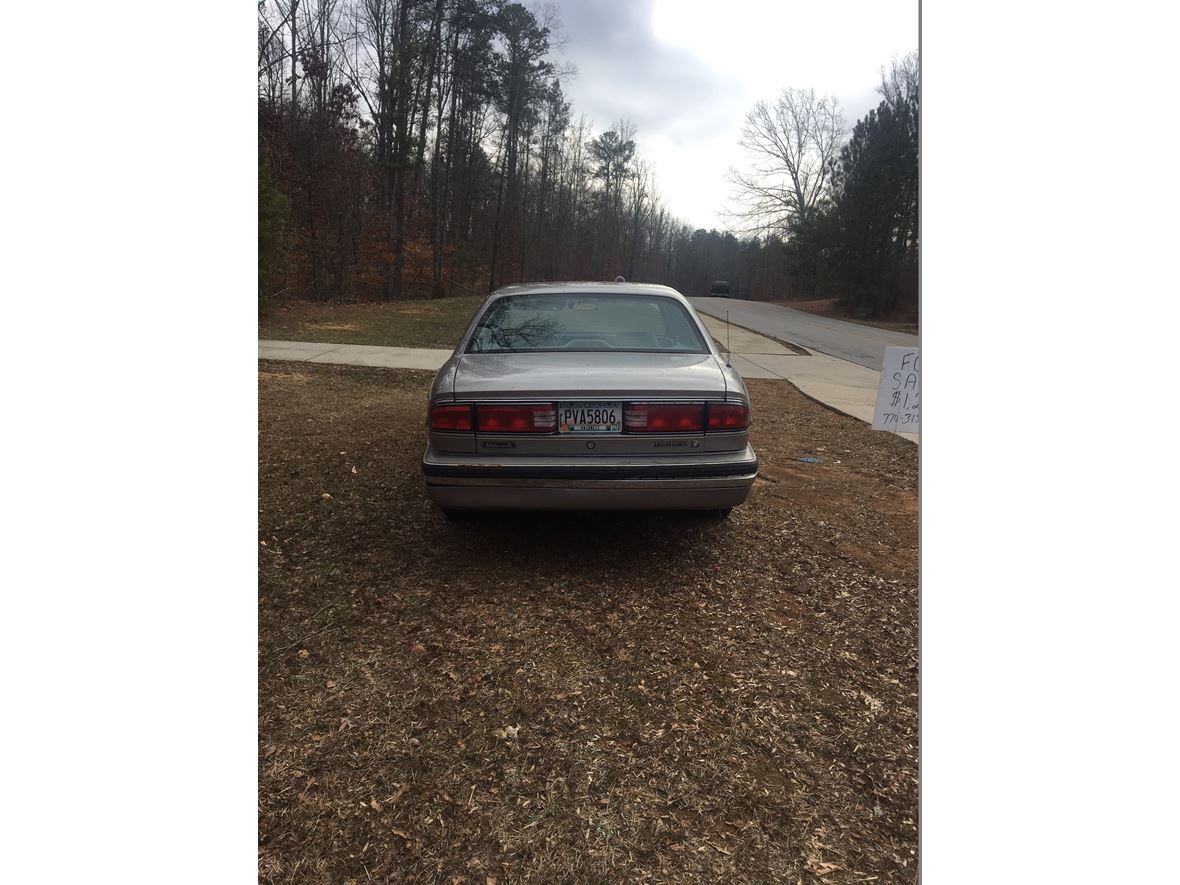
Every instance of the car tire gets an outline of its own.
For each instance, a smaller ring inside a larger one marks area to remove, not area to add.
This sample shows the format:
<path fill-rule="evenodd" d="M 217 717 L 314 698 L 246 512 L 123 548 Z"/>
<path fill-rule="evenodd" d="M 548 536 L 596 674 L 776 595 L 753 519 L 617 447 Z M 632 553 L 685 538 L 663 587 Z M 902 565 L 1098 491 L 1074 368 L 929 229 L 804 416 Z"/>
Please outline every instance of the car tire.
<path fill-rule="evenodd" d="M 470 521 L 472 517 L 472 511 L 443 508 L 442 512 L 447 522 L 461 522 Z"/>
<path fill-rule="evenodd" d="M 710 518 L 719 522 L 726 520 L 730 515 L 732 511 L 733 507 L 728 507 L 707 511 L 709 518 Z"/>

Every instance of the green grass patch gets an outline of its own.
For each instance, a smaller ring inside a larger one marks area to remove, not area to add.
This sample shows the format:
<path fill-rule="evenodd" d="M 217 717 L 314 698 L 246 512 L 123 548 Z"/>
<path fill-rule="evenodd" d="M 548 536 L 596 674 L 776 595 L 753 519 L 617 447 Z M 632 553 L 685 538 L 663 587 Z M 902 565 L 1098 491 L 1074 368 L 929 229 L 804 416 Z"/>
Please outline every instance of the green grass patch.
<path fill-rule="evenodd" d="M 299 302 L 273 309 L 259 320 L 259 339 L 432 348 L 454 348 L 483 298 L 476 295 L 429 300 L 413 300 L 384 303 L 334 304 Z"/>

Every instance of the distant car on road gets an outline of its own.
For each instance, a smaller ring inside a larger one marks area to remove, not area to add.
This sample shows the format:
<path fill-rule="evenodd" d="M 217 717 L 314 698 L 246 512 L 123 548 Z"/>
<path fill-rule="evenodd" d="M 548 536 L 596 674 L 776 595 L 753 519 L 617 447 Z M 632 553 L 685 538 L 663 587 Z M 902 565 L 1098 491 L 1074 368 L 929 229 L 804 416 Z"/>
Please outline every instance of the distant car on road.
<path fill-rule="evenodd" d="M 666 286 L 624 283 L 549 283 L 506 287 L 491 294 L 480 307 L 451 358 L 439 369 L 429 398 L 428 445 L 421 464 L 428 495 L 446 511 L 517 509 L 702 509 L 723 516 L 746 499 L 759 465 L 748 440 L 750 401 L 741 376 L 722 359 L 702 321 L 682 294 Z"/>
<path fill-rule="evenodd" d="M 720 297 L 729 298 L 733 297 L 731 293 L 729 283 L 725 281 L 714 281 L 710 288 L 710 297 Z"/>

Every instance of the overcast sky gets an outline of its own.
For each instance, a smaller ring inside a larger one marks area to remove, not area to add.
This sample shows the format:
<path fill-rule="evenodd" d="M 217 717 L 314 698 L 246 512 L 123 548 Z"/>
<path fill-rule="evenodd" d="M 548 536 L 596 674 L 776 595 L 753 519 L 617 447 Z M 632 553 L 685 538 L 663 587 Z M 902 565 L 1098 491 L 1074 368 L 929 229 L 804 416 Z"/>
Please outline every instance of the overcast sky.
<path fill-rule="evenodd" d="M 584 113 L 599 134 L 621 117 L 637 123 L 639 153 L 653 165 L 659 191 L 673 213 L 694 226 L 723 228 L 730 187 L 723 178 L 728 167 L 743 161 L 738 141 L 744 116 L 758 99 L 772 100 L 785 87 L 811 88 L 840 98 L 848 128 L 880 100 L 875 92 L 882 65 L 918 47 L 918 0 L 636 0 L 558 0 L 557 7 L 566 43 L 563 55 L 555 52 L 555 60 L 576 65 L 577 77 L 562 79 L 575 116 Z"/>

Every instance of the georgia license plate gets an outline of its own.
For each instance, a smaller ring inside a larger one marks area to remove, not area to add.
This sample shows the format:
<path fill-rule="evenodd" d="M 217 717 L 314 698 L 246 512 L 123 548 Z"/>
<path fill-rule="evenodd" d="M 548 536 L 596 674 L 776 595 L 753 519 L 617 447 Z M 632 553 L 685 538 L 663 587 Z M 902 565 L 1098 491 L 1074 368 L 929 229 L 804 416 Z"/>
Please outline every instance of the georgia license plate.
<path fill-rule="evenodd" d="M 621 433 L 623 410 L 621 402 L 559 402 L 557 406 L 558 428 L 560 433 L 581 433 L 586 432 Z"/>

